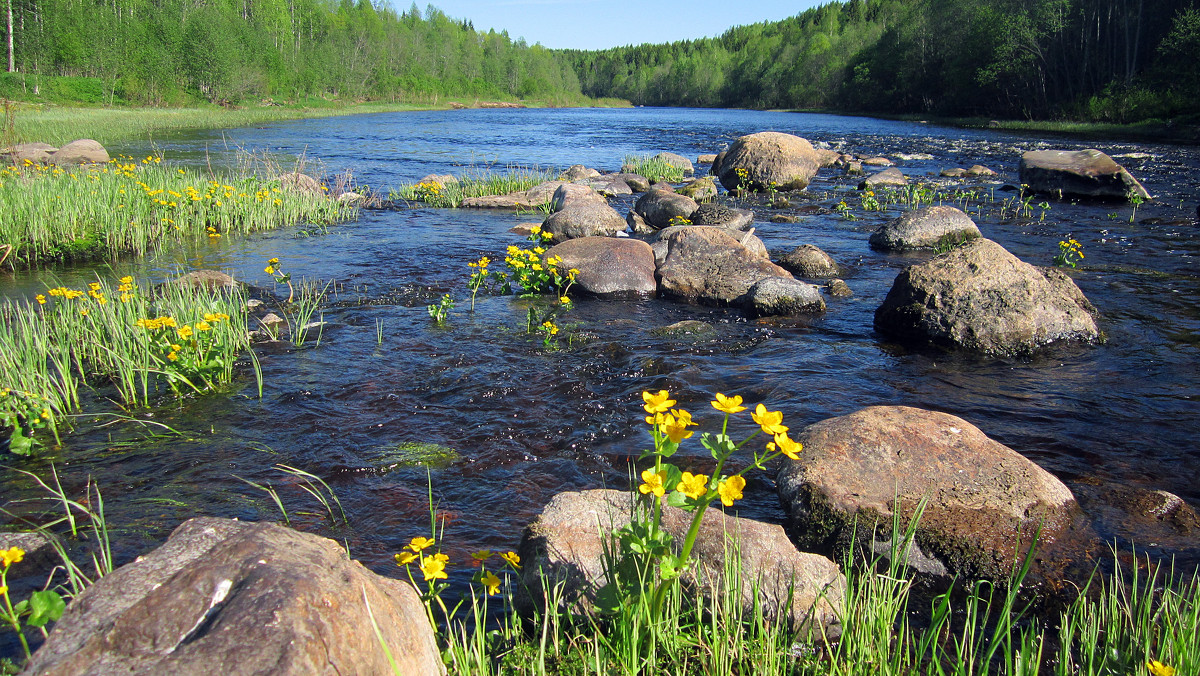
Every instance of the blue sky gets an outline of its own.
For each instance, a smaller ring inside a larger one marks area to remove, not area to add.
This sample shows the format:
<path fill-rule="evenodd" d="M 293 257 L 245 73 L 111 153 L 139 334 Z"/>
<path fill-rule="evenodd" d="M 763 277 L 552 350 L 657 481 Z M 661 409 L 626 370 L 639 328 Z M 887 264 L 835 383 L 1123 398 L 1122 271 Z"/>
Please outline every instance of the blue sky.
<path fill-rule="evenodd" d="M 711 0 L 692 0 L 688 2 L 664 2 L 624 0 L 441 0 L 430 3 L 454 19 L 470 19 L 478 30 L 506 30 L 513 39 L 524 37 L 529 44 L 539 43 L 550 48 L 600 49 L 630 44 L 657 43 L 716 36 L 733 26 L 786 18 L 814 6 L 825 4 L 826 0 L 768 0 L 743 3 Z M 392 0 L 398 10 L 405 10 L 412 4 L 410 0 Z M 423 10 L 426 2 L 417 2 Z"/>

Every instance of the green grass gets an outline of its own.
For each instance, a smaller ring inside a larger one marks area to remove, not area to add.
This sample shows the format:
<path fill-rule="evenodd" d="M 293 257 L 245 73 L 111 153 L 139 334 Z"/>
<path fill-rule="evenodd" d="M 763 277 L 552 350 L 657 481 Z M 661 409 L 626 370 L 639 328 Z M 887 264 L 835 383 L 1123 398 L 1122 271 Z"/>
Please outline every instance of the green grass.
<path fill-rule="evenodd" d="M 502 173 L 489 169 L 475 170 L 458 177 L 458 181 L 444 183 L 430 182 L 405 185 L 390 191 L 389 198 L 393 200 L 399 199 L 422 202 L 430 206 L 445 208 L 459 207 L 466 198 L 499 195 L 528 190 L 535 186 L 555 179 L 556 173 L 552 171 L 517 167 L 507 167 Z"/>
<path fill-rule="evenodd" d="M 651 157 L 631 155 L 624 158 L 622 170 L 642 176 L 653 182 L 681 183 L 684 179 L 684 169 L 656 156 Z"/>
<path fill-rule="evenodd" d="M 184 241 L 225 236 L 306 223 L 329 224 L 355 217 L 356 208 L 318 194 L 284 189 L 279 182 L 246 175 L 239 177 L 213 177 L 190 170 L 161 167 L 157 156 L 141 159 L 121 158 L 108 164 L 65 168 L 37 165 L 9 167 L 0 172 L 0 252 L 10 251 L 1 265 L 10 268 L 34 267 L 53 262 L 109 259 L 124 254 L 143 254 Z"/>

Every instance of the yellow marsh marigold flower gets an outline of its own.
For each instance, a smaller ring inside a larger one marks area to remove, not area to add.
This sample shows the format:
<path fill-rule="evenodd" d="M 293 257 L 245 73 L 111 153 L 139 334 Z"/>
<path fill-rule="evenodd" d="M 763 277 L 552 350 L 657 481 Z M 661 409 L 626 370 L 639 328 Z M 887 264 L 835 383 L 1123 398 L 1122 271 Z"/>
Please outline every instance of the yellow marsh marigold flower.
<path fill-rule="evenodd" d="M 403 551 L 395 555 L 396 565 L 405 566 L 411 563 L 417 559 L 418 555 L 412 552 Z"/>
<path fill-rule="evenodd" d="M 178 328 L 177 331 L 178 335 L 183 339 L 186 340 L 191 338 L 194 332 L 190 325 L 185 325 Z"/>
<path fill-rule="evenodd" d="M 664 496 L 666 491 L 664 483 L 666 478 L 666 471 L 655 473 L 652 469 L 642 470 L 641 477 L 644 483 L 637 488 L 643 494 L 653 494 L 658 497 Z"/>
<path fill-rule="evenodd" d="M 7 550 L 0 550 L 0 564 L 6 569 L 15 563 L 22 561 L 25 552 L 21 548 L 14 546 Z"/>
<path fill-rule="evenodd" d="M 684 472 L 680 481 L 675 488 L 689 498 L 694 499 L 698 499 L 707 493 L 707 488 L 708 476 L 700 474 L 694 475 L 689 472 Z"/>
<path fill-rule="evenodd" d="M 729 398 L 721 393 L 715 393 L 715 400 L 711 402 L 711 405 L 718 410 L 727 414 L 734 414 L 746 410 L 746 407 L 741 406 L 743 399 L 739 394 Z"/>
<path fill-rule="evenodd" d="M 659 427 L 660 431 L 664 434 L 674 443 L 678 444 L 683 440 L 693 436 L 694 433 L 688 430 L 686 426 L 697 424 L 691 422 L 689 414 L 686 418 L 681 418 L 667 413 Z M 678 412 L 686 415 L 686 411 L 680 411 Z"/>
<path fill-rule="evenodd" d="M 644 409 L 649 413 L 653 414 L 665 412 L 675 405 L 676 401 L 669 398 L 668 390 L 661 390 L 656 394 L 652 394 L 647 391 L 643 391 Z"/>
<path fill-rule="evenodd" d="M 1175 669 L 1172 667 L 1156 660 L 1148 660 L 1146 665 L 1152 676 L 1175 676 Z"/>
<path fill-rule="evenodd" d="M 802 443 L 792 440 L 786 432 L 774 435 L 774 442 L 767 443 L 767 449 L 773 452 L 777 450 L 792 460 L 799 460 L 799 454 L 803 448 Z"/>
<path fill-rule="evenodd" d="M 782 425 L 782 412 L 778 411 L 773 412 L 767 411 L 766 407 L 760 403 L 752 414 L 752 417 L 755 423 L 759 424 L 764 433 L 773 435 L 780 434 L 787 432 L 789 427 Z"/>
<path fill-rule="evenodd" d="M 427 538 L 422 536 L 418 536 L 413 538 L 407 546 L 410 549 L 415 552 L 419 552 L 433 545 L 436 542 L 431 538 Z"/>
<path fill-rule="evenodd" d="M 41 294 L 36 294 L 35 298 L 39 304 L 43 304 L 47 303 L 45 295 Z"/>
<path fill-rule="evenodd" d="M 197 322 L 195 326 L 195 330 L 199 332 L 205 332 L 211 330 L 211 325 L 207 322 L 202 320 Z"/>
<path fill-rule="evenodd" d="M 743 490 L 746 484 L 745 479 L 739 475 L 734 475 L 719 483 L 717 488 L 718 494 L 723 505 L 727 506 L 732 506 L 735 500 L 743 499 Z"/>
<path fill-rule="evenodd" d="M 500 555 L 505 561 L 517 569 L 521 568 L 519 555 L 512 551 L 508 551 Z"/>
<path fill-rule="evenodd" d="M 424 576 L 424 581 L 432 581 L 438 579 L 447 579 L 449 575 L 445 572 L 446 562 L 433 557 L 422 557 L 420 566 L 419 567 Z"/>
<path fill-rule="evenodd" d="M 489 596 L 498 593 L 500 588 L 501 582 L 499 578 L 489 571 L 481 576 L 480 581 L 485 587 Z"/>

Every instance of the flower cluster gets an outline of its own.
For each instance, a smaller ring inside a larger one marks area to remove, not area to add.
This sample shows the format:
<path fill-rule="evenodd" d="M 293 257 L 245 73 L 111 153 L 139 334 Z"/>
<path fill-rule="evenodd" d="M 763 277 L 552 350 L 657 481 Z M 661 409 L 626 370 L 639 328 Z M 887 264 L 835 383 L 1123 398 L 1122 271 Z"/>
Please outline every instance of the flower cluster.
<path fill-rule="evenodd" d="M 0 389 L 0 429 L 9 428 L 9 452 L 21 455 L 27 455 L 32 452 L 34 436 L 37 430 L 47 428 L 56 432 L 56 421 L 50 400 L 31 392 L 4 387 Z"/>
<path fill-rule="evenodd" d="M 1074 238 L 1068 237 L 1068 240 L 1058 242 L 1059 253 L 1054 257 L 1054 266 L 1075 268 L 1085 257 L 1082 251 L 1082 245 Z"/>
<path fill-rule="evenodd" d="M 545 232 L 540 226 L 534 226 L 528 239 L 536 245 L 526 250 L 516 246 L 508 246 L 505 261 L 511 271 L 512 277 L 522 288 L 522 296 L 531 296 L 543 293 L 554 292 L 561 297 L 566 296 L 569 288 L 574 282 L 580 271 L 574 268 L 564 269 L 562 258 L 558 256 L 544 257 L 547 251 L 543 244 L 552 239 L 552 233 Z"/>
<path fill-rule="evenodd" d="M 414 563 L 426 583 L 431 583 L 429 591 L 430 598 L 436 598 L 445 587 L 437 582 L 448 578 L 447 567 L 449 563 L 449 557 L 439 551 L 428 554 L 424 553 L 436 545 L 435 539 L 416 535 L 394 558 L 398 566 L 404 567 L 412 580 Z M 494 554 L 514 570 L 520 570 L 520 557 L 514 552 L 494 553 L 487 549 L 471 554 L 472 559 L 480 566 L 480 570 L 473 576 L 473 580 L 482 585 L 489 596 L 498 593 L 502 581 L 486 567 L 486 563 Z"/>

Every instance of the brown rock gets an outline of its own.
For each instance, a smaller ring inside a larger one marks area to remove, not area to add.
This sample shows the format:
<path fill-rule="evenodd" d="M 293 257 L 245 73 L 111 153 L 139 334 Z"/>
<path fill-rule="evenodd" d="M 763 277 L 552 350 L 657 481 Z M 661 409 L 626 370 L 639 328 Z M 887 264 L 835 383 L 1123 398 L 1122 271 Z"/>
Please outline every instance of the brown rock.
<path fill-rule="evenodd" d="M 106 150 L 99 142 L 91 139 L 80 139 L 68 143 L 49 155 L 49 163 L 61 165 L 99 163 L 100 164 L 107 163 L 110 158 Z"/>
<path fill-rule="evenodd" d="M 697 164 L 706 165 L 710 165 L 714 163 L 716 159 L 717 155 L 715 154 L 700 154 L 697 159 Z"/>
<path fill-rule="evenodd" d="M 606 199 L 590 186 L 571 183 L 564 183 L 554 190 L 550 203 L 550 208 L 552 212 L 562 211 L 570 206 L 585 203 L 608 205 Z"/>
<path fill-rule="evenodd" d="M 785 461 L 778 474 L 779 491 L 800 546 L 844 553 L 851 544 L 885 555 L 890 550 L 894 514 L 899 515 L 901 531 L 910 523 L 923 499 L 927 501 L 916 532 L 915 544 L 905 555 L 907 565 L 929 576 L 1004 579 L 1012 570 L 1040 527 L 1042 543 L 1051 541 L 1067 529 L 1076 506 L 1073 495 L 1058 479 L 1012 450 L 992 440 L 968 422 L 948 414 L 900 406 L 878 406 L 811 425 L 796 437 L 804 446 L 799 461 Z"/>
<path fill-rule="evenodd" d="M 723 587 L 726 551 L 737 541 L 743 578 L 737 588 L 741 606 L 749 611 L 757 601 L 769 622 L 785 618 L 804 634 L 835 636 L 840 634 L 839 616 L 846 583 L 836 564 L 822 556 L 798 552 L 780 526 L 726 515 L 712 507 L 704 515 L 692 555 L 695 566 L 681 580 L 690 593 L 710 598 Z M 533 523 L 526 527 L 519 553 L 524 564 L 523 579 L 530 595 L 517 600 L 522 608 L 542 607 L 542 571 L 550 582 L 564 582 L 565 603 L 578 612 L 591 613 L 596 594 L 606 581 L 603 566 L 607 534 L 628 524 L 633 505 L 630 493 L 612 490 L 591 490 L 557 494 Z M 673 536 L 673 545 L 678 551 L 691 521 L 691 514 L 664 504 L 662 519 L 663 528 Z"/>
<path fill-rule="evenodd" d="M 547 260 L 557 256 L 562 258 L 559 268 L 564 270 L 575 269 L 579 270 L 573 287 L 590 294 L 608 298 L 618 298 L 652 296 L 656 291 L 654 255 L 650 245 L 642 241 L 625 238 L 607 237 L 581 237 L 552 246 L 545 254 Z"/>
<path fill-rule="evenodd" d="M 767 277 L 792 278 L 787 271 L 750 251 L 723 229 L 707 226 L 692 226 L 679 229 L 662 238 L 666 251 L 658 268 L 661 292 L 667 296 L 696 302 L 726 305 L 739 301 L 755 283 Z"/>
<path fill-rule="evenodd" d="M 945 205 L 923 207 L 905 213 L 880 227 L 869 238 L 870 247 L 887 251 L 898 251 L 928 248 L 946 248 L 968 240 L 982 236 L 972 219 L 959 209 Z"/>
<path fill-rule="evenodd" d="M 552 234 L 556 243 L 580 237 L 589 237 L 593 236 L 610 237 L 625 231 L 627 222 L 616 210 L 604 203 L 586 199 L 578 199 L 569 203 L 569 207 L 551 214 L 542 224 L 543 230 Z"/>
<path fill-rule="evenodd" d="M 319 181 L 309 175 L 298 172 L 292 172 L 279 175 L 276 180 L 280 181 L 282 188 L 294 192 L 321 195 L 325 194 Z"/>
<path fill-rule="evenodd" d="M 714 165 L 713 171 L 726 189 L 732 191 L 744 185 L 753 190 L 763 190 L 773 183 L 778 190 L 804 190 L 821 165 L 822 158 L 807 140 L 793 135 L 776 132 L 760 132 L 738 138 L 720 157 L 719 165 Z M 737 169 L 744 169 L 747 178 L 742 179 L 737 173 Z"/>
<path fill-rule="evenodd" d="M 875 166 L 890 167 L 894 166 L 894 163 L 886 157 L 878 156 L 874 157 L 861 158 L 861 164 L 865 166 Z"/>
<path fill-rule="evenodd" d="M 802 245 L 780 258 L 779 265 L 793 274 L 800 277 L 813 279 L 837 277 L 841 273 L 838 264 L 825 252 L 814 245 Z"/>
<path fill-rule="evenodd" d="M 748 230 L 755 219 L 752 210 L 732 208 L 713 202 L 701 204 L 690 217 L 694 225 L 707 225 L 725 228 L 731 230 Z"/>
<path fill-rule="evenodd" d="M 1019 166 L 1020 181 L 1035 193 L 1124 200 L 1132 193 L 1144 199 L 1150 199 L 1150 195 L 1138 181 L 1126 170 L 1104 153 L 1094 149 L 1076 151 L 1054 150 L 1026 152 L 1022 157 Z"/>
<path fill-rule="evenodd" d="M 75 599 L 27 668 L 27 673 L 47 675 L 137 673 L 180 674 L 377 674 L 394 673 L 370 620 L 372 615 L 401 674 L 445 674 L 436 643 L 419 597 L 409 584 L 375 575 L 349 558 L 336 542 L 266 523 L 248 523 L 204 517 L 184 522 L 162 547 L 102 578 Z"/>
<path fill-rule="evenodd" d="M 661 190 L 656 187 L 640 197 L 634 205 L 633 211 L 640 215 L 647 224 L 659 228 L 670 227 L 672 218 L 678 218 L 689 219 L 699 206 L 692 198 L 672 192 Z"/>
<path fill-rule="evenodd" d="M 600 176 L 600 172 L 595 169 L 589 168 L 581 164 L 577 164 L 570 167 L 559 175 L 559 179 L 566 181 L 578 181 Z"/>
<path fill-rule="evenodd" d="M 831 279 L 828 284 L 828 292 L 832 297 L 839 298 L 845 298 L 853 296 L 853 292 L 849 286 L 842 279 Z"/>
<path fill-rule="evenodd" d="M 842 156 L 840 152 L 830 149 L 815 149 L 819 159 L 819 166 L 822 168 L 832 167 L 840 161 Z"/>
<path fill-rule="evenodd" d="M 18 144 L 8 149 L 6 153 L 9 157 L 9 161 L 15 164 L 21 164 L 27 160 L 36 164 L 45 164 L 50 163 L 52 154 L 56 152 L 58 148 L 42 142 L 31 142 Z"/>
<path fill-rule="evenodd" d="M 900 187 L 908 185 L 908 180 L 900 170 L 892 167 L 867 177 L 858 185 L 858 189 L 863 190 L 884 187 Z"/>
<path fill-rule="evenodd" d="M 226 273 L 213 270 L 198 270 L 183 275 L 172 282 L 177 285 L 195 288 L 203 288 L 211 291 L 217 289 L 229 290 L 239 286 L 235 279 Z"/>

